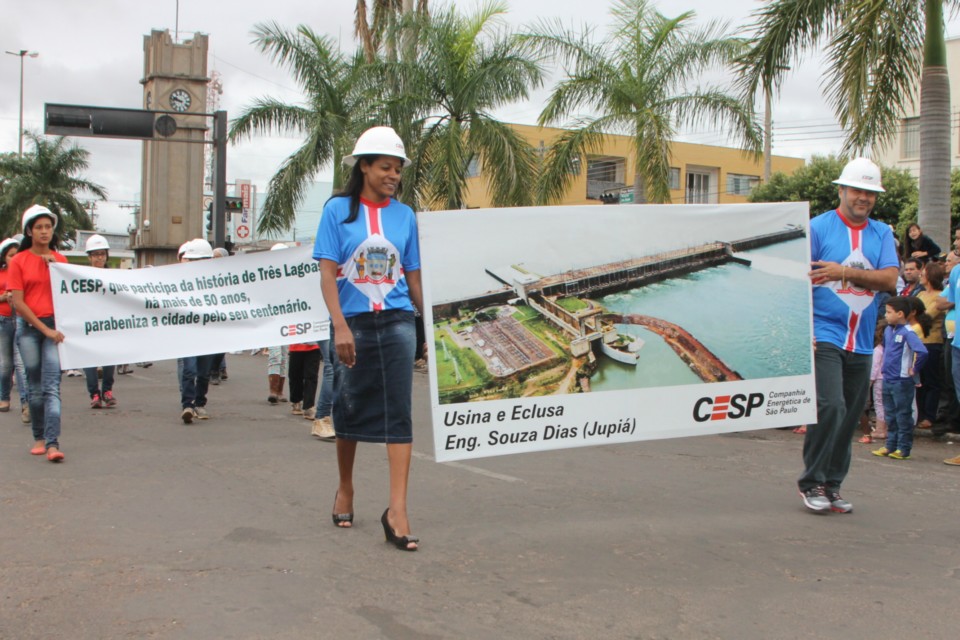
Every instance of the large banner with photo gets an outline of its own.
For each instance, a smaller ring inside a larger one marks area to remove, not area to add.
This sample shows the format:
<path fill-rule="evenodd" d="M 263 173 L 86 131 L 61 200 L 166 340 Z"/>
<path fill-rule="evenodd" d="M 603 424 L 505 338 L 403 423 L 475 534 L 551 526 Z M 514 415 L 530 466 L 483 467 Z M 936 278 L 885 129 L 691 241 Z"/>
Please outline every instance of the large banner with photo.
<path fill-rule="evenodd" d="M 279 250 L 133 270 L 105 269 L 65 264 L 50 264 L 57 327 L 66 336 L 59 348 L 63 369 L 166 359 L 328 339 L 329 316 L 321 296 L 319 265 L 311 258 L 312 246 Z"/>
<path fill-rule="evenodd" d="M 513 208 L 426 213 L 419 215 L 427 333 L 430 344 L 430 386 L 436 459 L 442 461 L 592 445 L 769 428 L 816 422 L 816 399 L 813 366 L 808 205 L 804 203 L 724 205 L 642 205 Z"/>

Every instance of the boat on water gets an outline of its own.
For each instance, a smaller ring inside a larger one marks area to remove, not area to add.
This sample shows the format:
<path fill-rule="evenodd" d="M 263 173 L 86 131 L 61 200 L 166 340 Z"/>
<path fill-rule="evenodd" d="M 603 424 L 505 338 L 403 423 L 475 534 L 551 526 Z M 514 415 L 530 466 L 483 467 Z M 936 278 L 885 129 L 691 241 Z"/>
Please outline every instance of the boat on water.
<path fill-rule="evenodd" d="M 604 341 L 601 341 L 601 350 L 603 354 L 618 362 L 633 366 L 637 365 L 639 358 L 639 352 L 645 343 L 643 339 L 629 334 L 621 334 L 618 335 L 616 340 L 608 344 Z"/>

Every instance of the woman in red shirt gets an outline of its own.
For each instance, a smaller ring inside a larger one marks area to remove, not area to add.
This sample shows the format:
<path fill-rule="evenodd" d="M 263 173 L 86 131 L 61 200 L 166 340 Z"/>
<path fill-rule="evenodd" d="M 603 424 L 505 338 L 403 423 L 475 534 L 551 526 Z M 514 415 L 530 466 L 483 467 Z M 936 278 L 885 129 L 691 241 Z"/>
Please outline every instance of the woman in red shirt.
<path fill-rule="evenodd" d="M 58 445 L 61 426 L 61 409 L 60 388 L 61 370 L 57 345 L 64 340 L 64 335 L 56 329 L 49 266 L 51 262 L 66 262 L 66 258 L 56 251 L 58 242 L 56 236 L 57 216 L 45 207 L 35 204 L 24 212 L 22 220 L 23 239 L 20 250 L 10 263 L 7 288 L 13 295 L 14 305 L 17 311 L 17 341 L 27 375 L 32 426 L 35 443 L 30 453 L 34 455 L 45 455 L 50 462 L 60 462 L 65 458 Z"/>
<path fill-rule="evenodd" d="M 9 412 L 14 370 L 16 374 L 17 386 L 20 397 L 22 414 L 28 415 L 27 394 L 22 363 L 19 360 L 19 354 L 15 346 L 15 316 L 11 305 L 12 295 L 7 289 L 8 264 L 18 251 L 21 242 L 15 238 L 9 238 L 0 243 L 0 412 Z"/>

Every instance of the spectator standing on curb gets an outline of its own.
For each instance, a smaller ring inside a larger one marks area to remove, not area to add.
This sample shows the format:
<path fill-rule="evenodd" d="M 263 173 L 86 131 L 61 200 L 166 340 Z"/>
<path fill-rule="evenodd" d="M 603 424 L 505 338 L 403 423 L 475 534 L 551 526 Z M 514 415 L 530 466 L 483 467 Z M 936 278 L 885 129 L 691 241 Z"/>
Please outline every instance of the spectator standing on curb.
<path fill-rule="evenodd" d="M 102 381 L 98 375 L 98 367 L 87 367 L 83 369 L 86 379 L 86 383 L 92 409 L 99 409 L 104 407 L 113 408 L 117 403 L 112 391 L 114 381 L 115 365 L 100 366 L 102 373 Z M 97 233 L 87 239 L 85 249 L 91 266 L 98 268 L 106 268 L 109 257 L 109 245 L 107 239 Z"/>
<path fill-rule="evenodd" d="M 943 266 L 935 260 L 927 262 L 920 274 L 920 283 L 923 289 L 915 296 L 922 301 L 927 315 L 932 318 L 932 326 L 928 334 L 920 337 L 928 353 L 925 364 L 919 371 L 921 384 L 915 393 L 918 411 L 918 428 L 930 429 L 936 419 L 941 387 L 943 382 L 944 310 L 939 307 L 937 302 L 943 292 L 943 281 L 944 273 Z"/>
<path fill-rule="evenodd" d="M 49 264 L 53 262 L 67 263 L 66 257 L 57 252 L 58 240 L 56 233 L 58 217 L 47 208 L 39 205 L 33 205 L 24 212 L 22 219 L 22 231 L 24 235 L 20 250 L 10 263 L 7 287 L 13 294 L 14 306 L 17 312 L 17 338 L 27 377 L 32 428 L 35 442 L 30 454 L 46 456 L 49 462 L 60 462 L 64 460 L 59 441 L 61 430 L 60 361 L 57 345 L 64 340 L 64 334 L 56 329 Z"/>
<path fill-rule="evenodd" d="M 837 180 L 839 207 L 813 218 L 810 224 L 812 269 L 809 274 L 813 288 L 813 304 L 818 422 L 808 427 L 803 448 L 804 470 L 797 482 L 805 506 L 816 513 L 851 513 L 853 505 L 841 497 L 840 488 L 849 470 L 852 451 L 852 438 L 867 400 L 877 317 L 876 292 L 893 290 L 896 286 L 899 262 L 893 235 L 888 226 L 870 219 L 878 194 L 883 192 L 880 169 L 869 159 L 857 158 L 848 163 Z"/>

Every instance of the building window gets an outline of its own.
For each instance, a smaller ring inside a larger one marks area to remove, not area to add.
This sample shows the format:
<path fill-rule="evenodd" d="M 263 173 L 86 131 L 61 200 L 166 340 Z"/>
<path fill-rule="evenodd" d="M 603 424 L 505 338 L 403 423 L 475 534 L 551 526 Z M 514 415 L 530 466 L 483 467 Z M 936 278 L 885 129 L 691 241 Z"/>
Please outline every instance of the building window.
<path fill-rule="evenodd" d="M 710 202 L 710 174 L 687 170 L 686 203 L 693 204 L 706 204 Z"/>
<path fill-rule="evenodd" d="M 669 188 L 672 190 L 678 190 L 681 188 L 680 175 L 680 168 L 674 167 L 670 167 Z"/>
<path fill-rule="evenodd" d="M 908 158 L 918 158 L 920 154 L 920 120 L 918 116 L 913 118 L 906 118 L 902 120 L 901 141 L 901 157 L 905 159 Z"/>
<path fill-rule="evenodd" d="M 727 193 L 731 195 L 746 196 L 759 184 L 760 180 L 759 176 L 746 175 L 729 173 L 727 175 Z"/>
<path fill-rule="evenodd" d="M 626 186 L 624 182 L 625 168 L 625 162 L 624 158 L 608 157 L 587 158 L 587 199 L 599 199 L 604 192 Z"/>
<path fill-rule="evenodd" d="M 467 166 L 466 171 L 465 178 L 475 178 L 480 176 L 480 169 L 479 160 L 477 156 L 472 156 Z"/>

